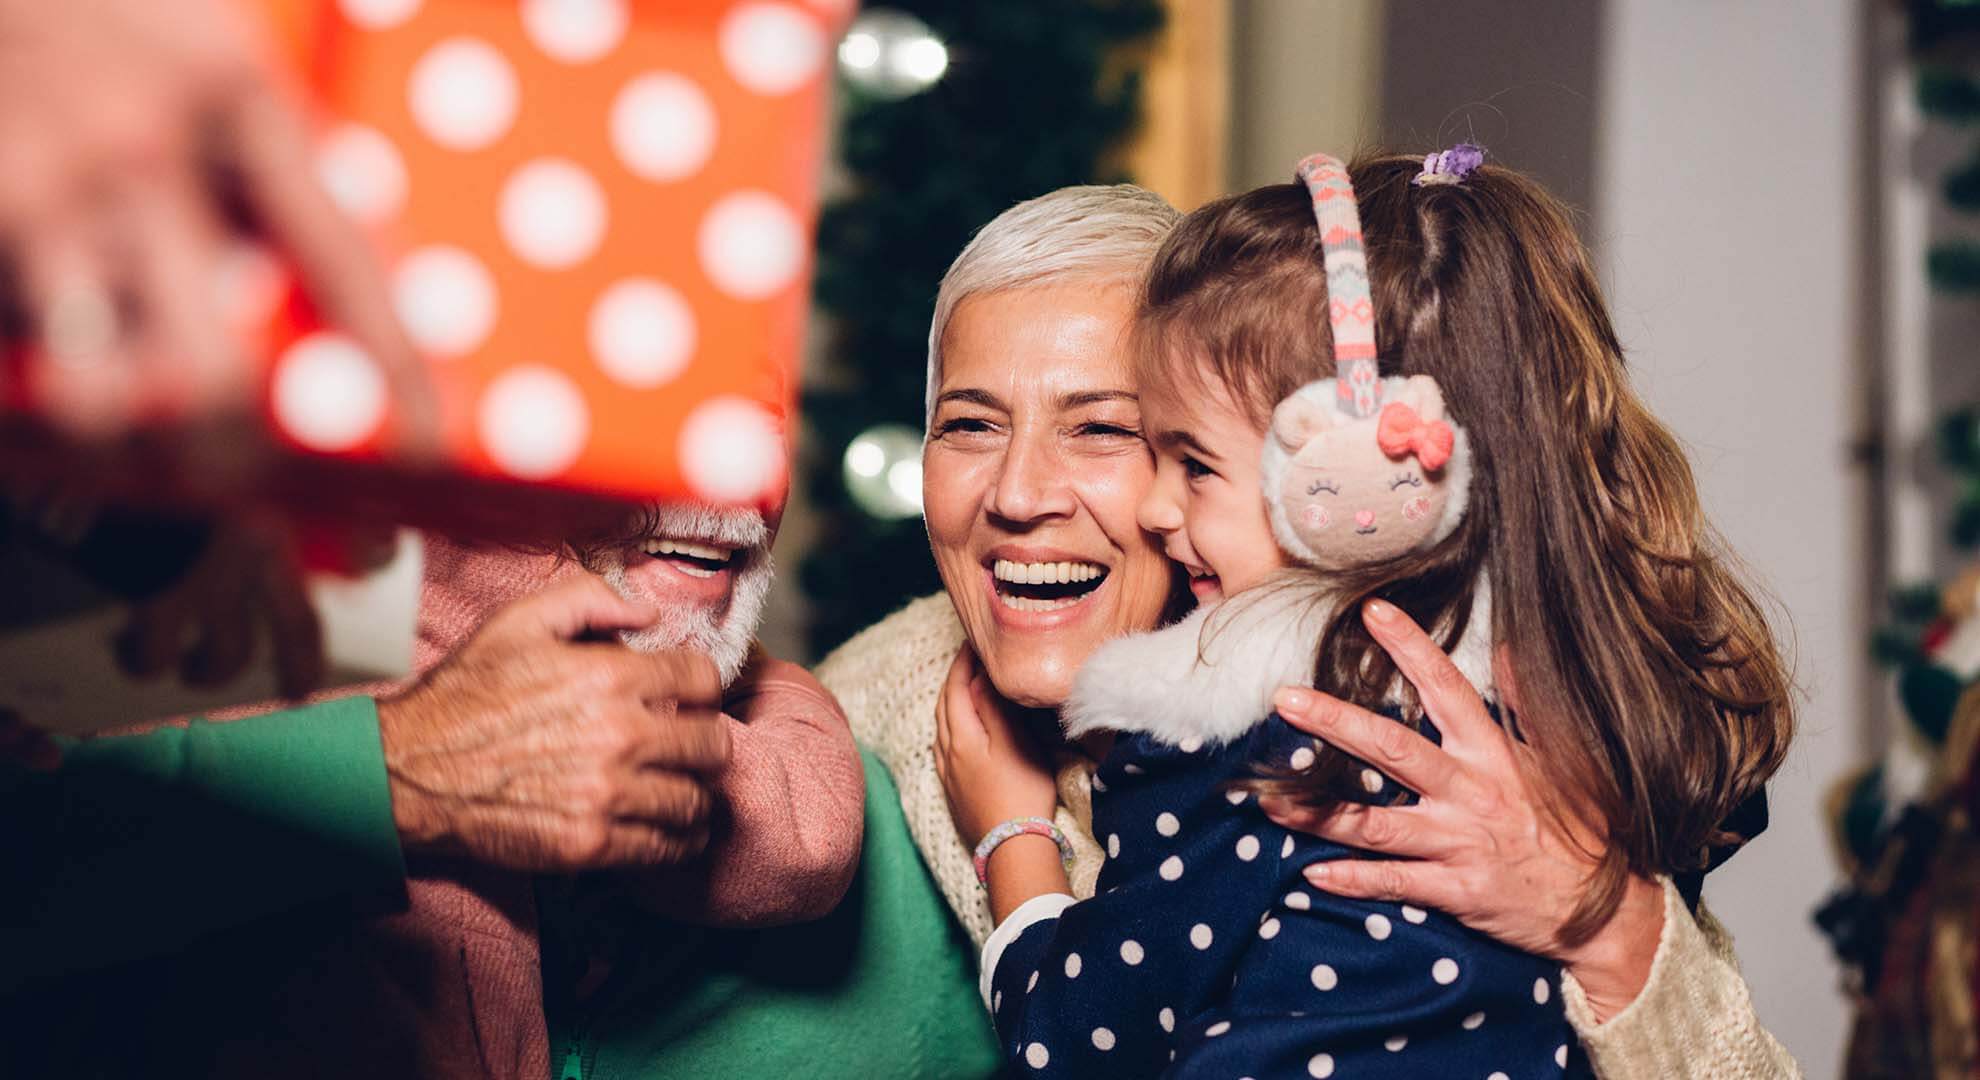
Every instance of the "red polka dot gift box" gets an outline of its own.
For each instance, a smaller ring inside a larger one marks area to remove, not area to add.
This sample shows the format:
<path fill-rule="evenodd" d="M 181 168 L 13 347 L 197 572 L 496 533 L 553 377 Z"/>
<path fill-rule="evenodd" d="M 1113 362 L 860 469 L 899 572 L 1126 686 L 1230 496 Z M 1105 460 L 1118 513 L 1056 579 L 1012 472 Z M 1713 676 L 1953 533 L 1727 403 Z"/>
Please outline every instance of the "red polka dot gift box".
<path fill-rule="evenodd" d="M 285 0 L 278 13 L 306 56 L 304 74 L 326 112 L 319 167 L 333 199 L 380 237 L 396 309 L 441 391 L 443 441 L 451 458 L 469 473 L 617 495 L 750 502 L 775 496 L 785 482 L 785 428 L 805 312 L 826 92 L 834 43 L 853 0 Z M 325 454 L 366 454 L 382 423 L 381 394 L 345 341 L 318 331 L 278 346 L 270 376 L 270 415 L 298 446 Z"/>
<path fill-rule="evenodd" d="M 397 313 L 438 389 L 443 475 L 461 491 L 525 484 L 641 500 L 683 498 L 742 504 L 778 497 L 787 481 L 785 432 L 803 329 L 831 57 L 854 0 L 258 0 L 317 114 L 317 169 L 335 203 L 375 239 Z M 277 262 L 248 251 L 223 276 L 227 317 L 268 359 L 266 416 L 283 444 L 298 452 L 287 486 L 366 486 L 410 522 L 449 515 L 422 502 L 447 484 L 399 484 L 392 470 L 376 468 L 394 404 L 383 380 L 351 340 L 315 322 Z"/>

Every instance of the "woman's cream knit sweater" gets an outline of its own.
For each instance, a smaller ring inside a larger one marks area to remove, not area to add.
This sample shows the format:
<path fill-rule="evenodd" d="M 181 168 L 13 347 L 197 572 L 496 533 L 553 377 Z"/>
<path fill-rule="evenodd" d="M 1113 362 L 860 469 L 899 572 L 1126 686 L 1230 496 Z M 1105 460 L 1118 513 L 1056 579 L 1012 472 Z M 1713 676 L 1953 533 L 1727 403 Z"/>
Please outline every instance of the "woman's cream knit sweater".
<path fill-rule="evenodd" d="M 826 659 L 815 674 L 843 705 L 857 740 L 877 754 L 893 775 L 911 834 L 952 909 L 979 949 L 994 927 L 986 898 L 975 882 L 972 855 L 955 831 L 932 759 L 935 704 L 946 672 L 963 640 L 963 630 L 945 594 L 916 601 L 852 639 Z M 1581 989 L 1569 975 L 1562 978 L 1567 1012 L 1600 1076 L 1608 1080 L 1663 1080 L 1675 1077 L 1718 1078 L 1799 1077 L 1800 1071 L 1793 1059 L 1758 1022 L 1726 931 L 1701 908 L 1696 920 L 1667 882 L 1665 929 L 1645 988 L 1633 1004 L 1601 1024 L 1594 1020 Z M 1089 762 L 1069 752 L 1060 768 L 1058 822 L 1076 846 L 1072 883 L 1075 896 L 1091 896 L 1102 857 L 1090 830 Z"/>

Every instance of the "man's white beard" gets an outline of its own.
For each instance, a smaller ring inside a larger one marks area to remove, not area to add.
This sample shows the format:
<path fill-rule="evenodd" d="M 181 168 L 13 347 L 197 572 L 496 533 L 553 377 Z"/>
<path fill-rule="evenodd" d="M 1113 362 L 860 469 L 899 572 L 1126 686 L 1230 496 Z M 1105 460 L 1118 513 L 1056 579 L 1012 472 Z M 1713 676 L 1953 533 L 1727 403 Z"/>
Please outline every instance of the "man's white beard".
<path fill-rule="evenodd" d="M 686 504 L 659 506 L 653 535 L 704 541 L 735 549 L 729 601 L 725 609 L 716 612 L 708 606 L 667 597 L 650 597 L 631 587 L 625 568 L 626 559 L 650 558 L 634 545 L 599 570 L 602 578 L 621 596 L 659 611 L 655 624 L 646 630 L 620 633 L 626 645 L 643 652 L 685 648 L 703 652 L 713 660 L 725 688 L 733 683 L 746 663 L 762 618 L 774 572 L 769 546 L 770 533 L 760 512 L 746 509 L 722 509 Z"/>

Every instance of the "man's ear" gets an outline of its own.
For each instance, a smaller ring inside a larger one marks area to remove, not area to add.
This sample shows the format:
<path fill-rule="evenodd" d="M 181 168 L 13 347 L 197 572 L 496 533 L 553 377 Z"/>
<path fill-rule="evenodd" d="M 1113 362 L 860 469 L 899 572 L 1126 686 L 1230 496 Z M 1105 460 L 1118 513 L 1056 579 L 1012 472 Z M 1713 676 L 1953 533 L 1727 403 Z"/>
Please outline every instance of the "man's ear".
<path fill-rule="evenodd" d="M 1331 429 L 1334 425 L 1336 410 L 1326 403 L 1314 400 L 1303 392 L 1296 392 L 1280 403 L 1273 412 L 1271 430 L 1282 446 L 1289 452 L 1296 452 L 1315 436 Z"/>

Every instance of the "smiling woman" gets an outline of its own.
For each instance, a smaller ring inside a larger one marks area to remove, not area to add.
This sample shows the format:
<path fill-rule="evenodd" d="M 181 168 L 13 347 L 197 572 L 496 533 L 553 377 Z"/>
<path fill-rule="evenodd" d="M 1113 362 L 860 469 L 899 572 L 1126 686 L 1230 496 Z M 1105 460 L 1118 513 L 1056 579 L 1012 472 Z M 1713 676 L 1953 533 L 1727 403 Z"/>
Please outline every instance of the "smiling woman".
<path fill-rule="evenodd" d="M 937 699 L 965 641 L 989 691 L 1032 710 L 1048 738 L 1077 669 L 1103 640 L 1155 626 L 1181 591 L 1158 547 L 1133 520 L 1136 503 L 1152 475 L 1124 338 L 1144 267 L 1179 216 L 1159 196 L 1132 186 L 1064 188 L 1012 208 L 983 229 L 944 275 L 931 327 L 923 476 L 925 521 L 947 594 L 924 598 L 854 638 L 821 664 L 817 675 L 839 697 L 860 740 L 879 755 L 897 781 L 910 832 L 951 908 L 977 945 L 992 931 L 991 908 L 975 880 L 971 851 L 957 831 L 935 769 L 932 742 Z M 1085 819 L 1087 758 L 1051 737 L 1066 765 L 1058 819 L 1077 854 L 1074 879 L 1090 884 L 1102 857 Z"/>
<path fill-rule="evenodd" d="M 1079 664 L 1104 640 L 1155 625 L 1170 597 L 1171 571 L 1160 551 L 1136 523 L 1133 510 L 1152 473 L 1121 342 L 1134 296 L 1129 282 L 1075 278 L 973 296 L 958 306 L 944 338 L 945 362 L 924 456 L 924 506 L 931 542 L 942 579 L 993 685 L 1014 703 L 1046 709 L 1062 703 Z"/>

